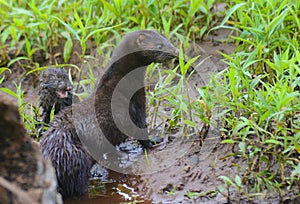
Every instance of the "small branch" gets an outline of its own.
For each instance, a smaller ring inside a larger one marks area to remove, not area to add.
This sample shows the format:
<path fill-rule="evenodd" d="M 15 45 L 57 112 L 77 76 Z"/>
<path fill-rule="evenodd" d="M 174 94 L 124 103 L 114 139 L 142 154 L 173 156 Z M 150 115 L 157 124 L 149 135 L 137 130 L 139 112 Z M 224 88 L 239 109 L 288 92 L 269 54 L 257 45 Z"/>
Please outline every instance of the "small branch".
<path fill-rule="evenodd" d="M 31 198 L 29 194 L 18 186 L 8 181 L 1 176 L 0 177 L 0 186 L 1 186 L 8 190 L 15 195 L 16 195 L 18 202 L 22 204 L 29 204 L 27 203 L 34 204 L 39 204 Z"/>

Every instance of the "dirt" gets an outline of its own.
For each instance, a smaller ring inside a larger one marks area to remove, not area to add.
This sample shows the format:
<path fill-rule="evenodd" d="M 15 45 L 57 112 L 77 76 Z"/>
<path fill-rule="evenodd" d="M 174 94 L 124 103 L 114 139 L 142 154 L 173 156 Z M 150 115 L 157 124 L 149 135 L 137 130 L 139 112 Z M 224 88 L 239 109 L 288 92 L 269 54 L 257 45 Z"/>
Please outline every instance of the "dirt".
<path fill-rule="evenodd" d="M 91 188 L 88 195 L 77 198 L 68 199 L 64 203 L 118 203 L 122 202 L 163 203 L 229 203 L 226 186 L 222 180 L 218 178 L 221 175 L 230 176 L 242 171 L 246 166 L 239 158 L 229 157 L 224 157 L 233 151 L 231 146 L 221 145 L 220 142 L 221 134 L 217 127 L 212 127 L 208 128 L 202 124 L 199 124 L 199 128 L 203 131 L 186 146 L 182 146 L 182 140 L 176 140 L 181 135 L 174 133 L 174 140 L 169 140 L 164 144 L 159 145 L 150 151 L 149 158 L 151 162 L 158 154 L 158 160 L 161 159 L 167 164 L 151 173 L 136 175 L 128 175 L 110 171 L 104 181 L 100 181 L 96 179 L 92 179 L 90 183 Z M 217 51 L 223 52 L 227 54 L 234 52 L 236 46 L 228 41 L 228 36 L 230 32 L 226 30 L 220 30 L 186 51 L 191 56 L 201 53 L 201 56 L 196 63 L 195 69 L 197 73 L 193 75 L 190 83 L 197 86 L 202 86 L 207 84 L 211 75 L 224 70 L 227 66 L 222 60 L 223 58 Z M 6 80 L 1 86 L 16 90 L 15 85 L 11 82 L 22 83 L 22 88 L 25 92 L 25 101 L 37 106 L 38 104 L 38 73 L 27 75 L 18 63 L 12 65 L 12 73 L 5 72 Z M 95 49 L 91 51 L 92 58 L 88 62 L 93 65 L 92 69 L 95 76 L 99 76 L 103 72 L 101 60 Z M 246 199 L 240 198 L 238 193 L 232 189 L 230 192 L 230 202 L 235 203 L 247 203 Z M 258 203 L 279 203 L 280 201 L 276 195 L 270 195 L 268 199 L 263 201 L 256 199 Z M 79 55 L 73 55 L 70 63 L 74 63 L 80 67 Z M 236 169 L 236 162 L 243 167 L 240 169 Z M 142 151 L 138 151 L 137 156 L 144 155 Z M 82 69 L 87 70 L 88 65 L 84 65 Z M 165 150 L 171 150 L 165 154 L 162 154 Z M 72 76 L 78 76 L 75 71 Z M 79 48 L 74 52 L 80 52 Z M 44 65 L 50 62 L 43 62 Z M 176 147 L 174 150 L 170 147 Z"/>

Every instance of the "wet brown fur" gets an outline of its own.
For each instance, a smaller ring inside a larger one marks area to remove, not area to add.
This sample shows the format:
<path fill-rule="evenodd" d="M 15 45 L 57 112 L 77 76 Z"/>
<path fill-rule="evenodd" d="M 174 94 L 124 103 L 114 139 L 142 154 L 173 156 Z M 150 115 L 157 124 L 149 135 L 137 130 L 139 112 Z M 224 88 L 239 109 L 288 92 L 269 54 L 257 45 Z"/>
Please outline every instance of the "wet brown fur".
<path fill-rule="evenodd" d="M 42 122 L 49 124 L 50 120 L 50 112 L 55 105 L 54 114 L 58 113 L 66 107 L 72 105 L 72 99 L 73 95 L 71 92 L 72 86 L 69 79 L 67 73 L 63 69 L 55 68 L 48 68 L 42 72 L 40 78 L 39 101 L 40 106 L 42 109 L 42 115 L 41 113 Z M 63 97 L 58 94 L 58 92 L 64 92 L 67 94 L 66 97 Z"/>

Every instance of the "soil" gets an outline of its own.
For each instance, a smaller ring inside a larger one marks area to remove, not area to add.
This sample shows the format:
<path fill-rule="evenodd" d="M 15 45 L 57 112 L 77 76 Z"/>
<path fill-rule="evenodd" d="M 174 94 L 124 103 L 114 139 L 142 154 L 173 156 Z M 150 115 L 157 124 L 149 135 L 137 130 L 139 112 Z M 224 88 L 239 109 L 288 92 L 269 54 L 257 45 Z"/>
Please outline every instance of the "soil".
<path fill-rule="evenodd" d="M 241 173 L 247 166 L 239 158 L 225 157 L 233 151 L 232 146 L 220 145 L 221 134 L 217 127 L 207 127 L 202 124 L 199 127 L 201 133 L 200 138 L 207 138 L 204 141 L 196 138 L 184 152 L 171 152 L 170 155 L 159 158 L 170 161 L 166 167 L 148 174 L 136 175 L 128 175 L 110 171 L 106 180 L 102 181 L 95 179 L 91 179 L 89 194 L 78 198 L 67 199 L 64 203 L 111 203 L 130 202 L 135 203 L 139 202 L 144 203 L 248 203 L 249 199 L 242 198 L 234 189 L 227 189 L 223 181 L 218 178 L 220 175 L 227 176 L 235 175 L 237 172 Z M 206 85 L 210 79 L 210 75 L 215 74 L 225 69 L 227 66 L 222 60 L 223 58 L 217 51 L 223 52 L 227 54 L 234 52 L 236 46 L 228 41 L 228 35 L 231 33 L 226 30 L 221 30 L 208 37 L 187 51 L 191 56 L 197 53 L 202 54 L 197 64 L 201 65 L 196 70 L 198 74 L 191 79 L 191 83 L 200 86 Z M 1 86 L 16 90 L 13 81 L 22 83 L 22 88 L 25 92 L 25 100 L 38 107 L 38 74 L 25 75 L 24 70 L 20 69 L 19 64 L 14 64 L 12 68 L 12 74 L 6 73 L 6 80 Z M 257 197 L 250 202 L 255 203 L 279 203 L 285 201 L 288 203 L 298 202 L 296 200 L 290 201 L 288 195 L 283 195 L 282 200 L 274 193 L 261 200 Z M 97 76 L 103 72 L 101 60 L 96 51 L 91 51 L 92 58 L 91 62 L 94 74 Z M 172 140 L 169 139 L 164 145 L 158 145 L 151 150 L 152 155 L 158 154 L 174 144 L 182 142 L 176 139 Z M 76 63 L 80 68 L 80 62 L 75 54 L 71 59 L 70 63 Z M 136 156 L 143 155 L 143 151 L 137 151 Z M 242 169 L 237 169 L 235 164 L 239 164 Z M 174 138 L 179 137 L 174 132 Z M 82 70 L 88 70 L 85 66 Z M 148 158 L 152 159 L 151 154 Z M 210 56 L 208 60 L 205 57 Z M 266 191 L 261 193 L 265 195 Z"/>

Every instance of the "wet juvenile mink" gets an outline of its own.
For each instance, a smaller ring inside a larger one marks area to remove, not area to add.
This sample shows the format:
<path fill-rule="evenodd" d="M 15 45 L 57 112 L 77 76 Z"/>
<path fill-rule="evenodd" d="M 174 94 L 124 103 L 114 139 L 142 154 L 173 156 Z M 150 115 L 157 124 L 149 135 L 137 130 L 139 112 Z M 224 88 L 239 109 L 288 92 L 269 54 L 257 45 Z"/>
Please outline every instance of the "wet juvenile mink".
<path fill-rule="evenodd" d="M 62 69 L 54 68 L 48 68 L 42 72 L 40 78 L 39 101 L 40 107 L 42 107 L 42 115 L 41 113 L 42 122 L 49 124 L 50 120 L 50 114 L 53 107 L 55 105 L 54 114 L 56 114 L 62 110 L 66 107 L 72 105 L 72 99 L 73 95 L 70 91 L 72 90 L 72 86 L 69 80 L 67 73 Z"/>
<path fill-rule="evenodd" d="M 43 159 L 39 146 L 28 137 L 26 135 L 26 130 L 22 124 L 16 100 L 4 93 L 0 91 L 0 171 L 0 176 L 1 180 L 0 185 L 0 203 L 52 203 L 50 204 L 59 203 L 63 203 L 58 195 L 54 170 L 50 162 Z M 26 196 L 21 196 L 22 191 L 25 192 Z"/>
<path fill-rule="evenodd" d="M 132 97 L 127 95 L 126 88 L 136 84 L 139 86 L 144 83 L 145 67 L 153 62 L 163 62 L 178 56 L 178 49 L 171 44 L 168 40 L 156 32 L 147 30 L 141 30 L 127 34 L 115 49 L 111 59 L 93 95 L 80 103 L 74 104 L 55 116 L 53 121 L 41 140 L 41 146 L 43 154 L 45 158 L 50 158 L 55 169 L 60 190 L 64 197 L 77 196 L 86 193 L 88 186 L 88 181 L 89 171 L 96 158 L 101 157 L 101 153 L 93 151 L 100 149 L 104 153 L 108 145 L 107 140 L 113 145 L 117 145 L 124 141 L 129 135 L 120 130 L 114 119 L 126 123 L 131 120 L 138 128 L 146 128 L 146 101 L 144 88 L 140 88 Z M 126 84 L 119 91 L 116 98 L 117 104 L 121 107 L 114 111 L 112 107 L 113 95 L 116 91 L 115 89 L 125 76 L 132 71 L 139 70 L 140 66 L 144 68 L 134 76 L 128 78 L 131 84 Z M 140 141 L 144 147 L 151 147 L 151 141 L 143 137 Z M 130 118 L 124 113 L 129 109 Z M 131 101 L 127 107 L 126 103 L 127 101 Z M 131 136 L 136 136 L 133 131 Z"/>

